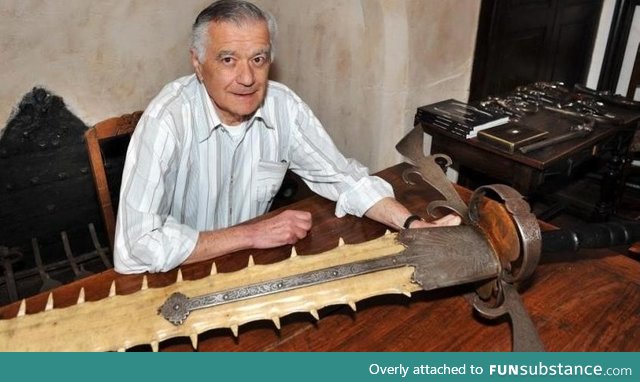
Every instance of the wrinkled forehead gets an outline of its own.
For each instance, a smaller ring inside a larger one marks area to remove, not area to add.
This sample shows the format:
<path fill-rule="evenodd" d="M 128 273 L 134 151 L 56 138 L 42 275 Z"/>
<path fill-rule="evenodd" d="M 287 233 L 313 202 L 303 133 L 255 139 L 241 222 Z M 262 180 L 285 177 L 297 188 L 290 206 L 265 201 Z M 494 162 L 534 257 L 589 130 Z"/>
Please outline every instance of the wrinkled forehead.
<path fill-rule="evenodd" d="M 240 38 L 247 38 L 251 37 L 264 40 L 269 41 L 271 37 L 267 22 L 262 20 L 248 19 L 243 19 L 238 21 L 233 20 L 213 21 L 209 23 L 208 30 L 210 37 L 219 38 L 223 37 L 228 38 L 232 37 L 232 35 L 236 35 Z"/>
<path fill-rule="evenodd" d="M 210 47 L 213 48 L 213 53 L 217 54 L 221 51 L 240 51 L 253 53 L 266 52 L 270 51 L 270 35 L 266 22 L 257 20 L 249 20 L 239 23 L 232 21 L 212 22 L 209 27 L 209 39 Z"/>

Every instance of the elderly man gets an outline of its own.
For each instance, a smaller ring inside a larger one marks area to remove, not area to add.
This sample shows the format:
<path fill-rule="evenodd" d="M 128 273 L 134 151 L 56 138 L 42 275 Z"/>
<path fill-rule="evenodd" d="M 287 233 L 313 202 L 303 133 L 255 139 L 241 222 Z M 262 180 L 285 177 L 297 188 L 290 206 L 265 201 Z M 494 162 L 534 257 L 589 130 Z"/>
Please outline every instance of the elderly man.
<path fill-rule="evenodd" d="M 275 247 L 296 242 L 306 236 L 312 225 L 312 216 L 306 211 L 289 210 L 259 222 L 237 225 L 267 211 L 288 168 L 300 175 L 314 192 L 337 202 L 335 212 L 338 217 L 348 214 L 363 215 L 397 229 L 459 223 L 458 217 L 448 216 L 434 223 L 427 223 L 414 216 L 394 199 L 391 186 L 380 178 L 368 176 L 367 169 L 355 160 L 345 158 L 338 150 L 308 106 L 285 85 L 267 80 L 273 57 L 273 40 L 276 26 L 271 16 L 249 2 L 222 0 L 212 4 L 200 13 L 193 26 L 191 56 L 195 74 L 181 78 L 167 85 L 145 110 L 130 143 L 123 175 L 115 242 L 115 269 L 122 273 L 155 272 L 166 271 L 185 263 L 200 261 L 243 249 Z"/>

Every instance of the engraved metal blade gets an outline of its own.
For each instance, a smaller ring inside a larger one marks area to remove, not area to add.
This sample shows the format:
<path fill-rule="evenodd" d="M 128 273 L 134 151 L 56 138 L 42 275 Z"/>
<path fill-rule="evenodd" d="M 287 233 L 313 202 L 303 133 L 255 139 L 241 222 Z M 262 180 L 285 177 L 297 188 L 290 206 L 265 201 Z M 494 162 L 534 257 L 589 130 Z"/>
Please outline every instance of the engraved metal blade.
<path fill-rule="evenodd" d="M 484 280 L 497 277 L 500 273 L 502 268 L 498 257 L 485 236 L 477 228 L 470 226 L 455 226 L 451 227 L 425 228 L 405 230 L 398 233 L 398 239 L 406 248 L 403 254 L 415 268 L 413 277 L 415 282 L 419 284 L 423 290 L 430 290 Z"/>
<path fill-rule="evenodd" d="M 451 164 L 451 159 L 442 154 L 426 156 L 424 154 L 423 144 L 424 134 L 419 124 L 413 130 L 397 143 L 396 147 L 397 151 L 412 161 L 425 182 L 429 183 L 433 187 L 443 196 L 448 203 L 450 208 L 460 215 L 464 219 L 466 219 L 468 208 L 455 189 L 452 183 L 446 176 L 436 159 L 441 158 Z"/>

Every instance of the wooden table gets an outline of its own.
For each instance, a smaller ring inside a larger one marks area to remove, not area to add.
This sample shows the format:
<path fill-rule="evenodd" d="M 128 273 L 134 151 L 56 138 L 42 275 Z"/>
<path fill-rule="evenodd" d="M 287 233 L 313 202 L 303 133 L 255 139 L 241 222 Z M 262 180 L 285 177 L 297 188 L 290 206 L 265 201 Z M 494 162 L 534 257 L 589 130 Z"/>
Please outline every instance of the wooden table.
<path fill-rule="evenodd" d="M 234 338 L 229 329 L 212 330 L 199 336 L 199 351 L 509 351 L 511 347 L 509 323 L 505 320 L 492 322 L 478 318 L 461 294 L 468 291 L 464 286 L 435 291 L 415 293 L 411 298 L 403 296 L 382 296 L 359 302 L 355 313 L 347 306 L 335 306 L 322 309 L 318 322 L 309 314 L 294 314 L 281 319 L 281 330 L 277 330 L 272 322 L 260 321 L 241 326 L 238 339 Z M 576 254 L 560 254 L 546 255 L 523 295 L 524 301 L 547 349 L 551 351 L 639 351 L 640 344 L 640 262 L 608 250 L 592 250 Z M 319 197 L 311 197 L 289 207 L 313 212 L 314 226 L 309 236 L 295 246 L 300 255 L 317 253 L 333 248 L 341 237 L 349 244 L 373 239 L 383 234 L 386 228 L 370 220 L 353 217 L 335 218 L 333 213 L 335 204 Z M 118 294 L 133 293 L 140 288 L 142 275 L 119 275 L 112 271 L 106 271 L 58 288 L 53 292 L 56 308 L 74 304 L 81 286 L 85 288 L 87 301 L 105 298 L 112 280 L 116 280 Z M 424 187 L 410 187 L 401 182 L 401 171 L 407 167 L 403 163 L 379 173 L 393 184 L 398 198 L 414 212 L 424 214 L 426 201 L 434 199 L 434 193 Z M 244 268 L 251 253 L 258 265 L 288 258 L 291 249 L 284 247 L 270 250 L 244 251 L 221 258 L 216 261 L 218 272 L 228 272 Z M 208 275 L 211 262 L 182 267 L 184 279 L 197 279 Z M 189 338 L 179 338 L 161 343 L 160 349 L 168 351 L 192 351 Z M 173 272 L 149 275 L 149 287 L 165 286 L 174 282 L 177 274 Z M 42 293 L 27 300 L 27 314 L 43 310 L 48 296 Z M 0 319 L 11 318 L 17 314 L 18 303 L 0 308 Z M 468 196 L 468 190 L 460 189 L 461 193 Z M 150 350 L 142 346 L 133 350 Z"/>
<path fill-rule="evenodd" d="M 606 220 L 613 212 L 623 187 L 622 180 L 630 142 L 640 117 L 640 112 L 611 107 L 616 115 L 623 119 L 623 123 L 616 125 L 596 124 L 593 132 L 584 138 L 578 138 L 525 154 L 518 153 L 508 153 L 476 138 L 468 139 L 452 134 L 430 124 L 422 123 L 423 130 L 432 137 L 431 153 L 440 153 L 449 155 L 460 172 L 459 183 L 470 187 L 467 171 L 472 170 L 488 178 L 491 182 L 496 181 L 510 185 L 533 200 L 544 183 L 566 183 L 583 163 L 591 169 L 601 168 L 601 188 L 592 214 L 593 220 Z M 521 120 L 522 124 L 549 131 L 549 139 L 567 132 L 576 120 L 547 110 L 542 110 Z"/>

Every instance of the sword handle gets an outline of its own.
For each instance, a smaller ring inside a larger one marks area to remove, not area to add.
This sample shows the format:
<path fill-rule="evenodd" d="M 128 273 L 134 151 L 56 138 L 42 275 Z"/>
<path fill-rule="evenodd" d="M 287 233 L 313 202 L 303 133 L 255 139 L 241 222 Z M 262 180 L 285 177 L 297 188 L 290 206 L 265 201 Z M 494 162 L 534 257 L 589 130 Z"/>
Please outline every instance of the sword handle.
<path fill-rule="evenodd" d="M 542 232 L 542 252 L 577 251 L 582 248 L 607 248 L 619 245 L 630 244 L 640 240 L 640 223 L 629 223 L 607 222 L 609 223 L 591 224 L 573 228 Z"/>

